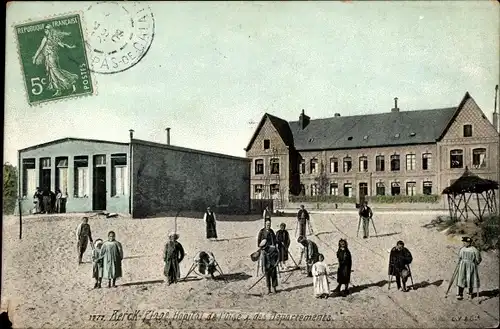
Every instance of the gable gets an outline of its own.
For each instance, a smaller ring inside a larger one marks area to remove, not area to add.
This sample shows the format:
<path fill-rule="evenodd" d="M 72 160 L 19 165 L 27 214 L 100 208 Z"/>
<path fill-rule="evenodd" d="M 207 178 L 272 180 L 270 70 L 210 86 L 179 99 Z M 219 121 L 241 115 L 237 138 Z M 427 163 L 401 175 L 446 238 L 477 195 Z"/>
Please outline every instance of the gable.
<path fill-rule="evenodd" d="M 472 97 L 468 97 L 459 109 L 449 126 L 444 133 L 441 140 L 452 140 L 464 138 L 464 125 L 472 124 L 472 137 L 465 137 L 468 138 L 480 138 L 497 137 L 498 135 L 492 123 L 488 120 L 486 116 L 476 103 Z"/>
<path fill-rule="evenodd" d="M 254 135 L 247 148 L 246 147 L 247 154 L 258 154 L 264 152 L 264 140 L 270 140 L 270 149 L 276 148 L 281 149 L 286 148 L 286 145 L 278 130 L 273 123 L 269 116 L 265 115 L 263 119 L 259 125 Z"/>
<path fill-rule="evenodd" d="M 69 138 L 65 138 L 33 146 L 20 150 L 21 158 L 52 156 L 56 157 L 60 156 L 79 155 L 86 155 L 112 153 L 128 153 L 128 143 L 106 142 L 108 141 L 92 140 Z"/>

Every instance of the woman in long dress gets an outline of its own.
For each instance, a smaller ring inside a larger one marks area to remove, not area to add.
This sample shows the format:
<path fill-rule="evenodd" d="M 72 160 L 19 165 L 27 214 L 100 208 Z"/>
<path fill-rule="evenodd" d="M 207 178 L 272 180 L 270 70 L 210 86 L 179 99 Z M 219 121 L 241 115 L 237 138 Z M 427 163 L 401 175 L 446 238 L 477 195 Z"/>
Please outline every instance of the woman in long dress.
<path fill-rule="evenodd" d="M 314 292 L 316 298 L 328 298 L 330 292 L 329 288 L 328 277 L 327 279 L 328 270 L 327 265 L 324 261 L 324 256 L 320 253 L 318 257 L 319 261 L 313 264 L 312 269 L 313 280 Z"/>
<path fill-rule="evenodd" d="M 458 288 L 457 299 L 461 300 L 463 297 L 464 289 L 468 287 L 468 297 L 472 300 L 473 294 L 473 290 L 475 287 L 478 291 L 480 287 L 480 283 L 478 267 L 482 260 L 480 251 L 472 245 L 472 239 L 469 237 L 463 237 L 464 246 L 460 249 L 459 256 L 459 264 L 456 282 Z"/>
<path fill-rule="evenodd" d="M 343 293 L 346 295 L 348 294 L 348 287 L 350 282 L 350 278 L 352 265 L 352 261 L 351 254 L 348 248 L 348 244 L 346 240 L 340 238 L 338 245 L 337 257 L 338 259 L 339 265 L 337 273 L 337 279 L 338 285 L 335 291 L 340 293 L 341 286 L 345 284 L 345 289 Z"/>
<path fill-rule="evenodd" d="M 62 90 L 73 89 L 73 93 L 76 89 L 75 84 L 78 78 L 78 75 L 65 70 L 60 67 L 58 51 L 59 51 L 58 47 L 72 49 L 76 46 L 63 43 L 62 40 L 65 36 L 68 36 L 72 33 L 64 32 L 55 29 L 50 25 L 46 25 L 45 30 L 45 35 L 42 40 L 41 43 L 33 57 L 33 64 L 39 65 L 44 63 L 48 79 L 48 90 L 55 90 L 54 96 L 60 95 Z"/>

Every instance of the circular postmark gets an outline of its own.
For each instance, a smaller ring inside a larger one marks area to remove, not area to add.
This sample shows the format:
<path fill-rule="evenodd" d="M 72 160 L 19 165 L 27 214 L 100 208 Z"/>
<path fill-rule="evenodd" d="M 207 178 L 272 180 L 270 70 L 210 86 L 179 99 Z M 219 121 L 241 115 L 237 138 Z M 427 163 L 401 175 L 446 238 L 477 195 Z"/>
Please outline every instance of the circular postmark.
<path fill-rule="evenodd" d="M 124 71 L 136 65 L 147 53 L 153 41 L 155 24 L 153 14 L 148 6 L 140 2 L 101 2 L 88 7 L 85 13 L 85 17 L 87 33 L 87 38 L 86 42 L 90 59 L 90 65 L 93 72 L 105 74 L 111 74 Z"/>

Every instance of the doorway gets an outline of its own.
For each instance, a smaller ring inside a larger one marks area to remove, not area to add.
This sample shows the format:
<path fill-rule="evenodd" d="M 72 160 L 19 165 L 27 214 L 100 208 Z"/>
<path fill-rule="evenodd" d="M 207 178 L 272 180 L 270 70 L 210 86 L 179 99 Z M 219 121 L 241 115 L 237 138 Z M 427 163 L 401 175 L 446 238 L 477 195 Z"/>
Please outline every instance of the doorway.
<path fill-rule="evenodd" d="M 363 203 L 368 195 L 368 184 L 366 183 L 359 183 L 359 202 L 362 203 Z"/>
<path fill-rule="evenodd" d="M 93 177 L 93 210 L 106 210 L 106 181 L 106 166 L 99 166 L 94 168 Z"/>

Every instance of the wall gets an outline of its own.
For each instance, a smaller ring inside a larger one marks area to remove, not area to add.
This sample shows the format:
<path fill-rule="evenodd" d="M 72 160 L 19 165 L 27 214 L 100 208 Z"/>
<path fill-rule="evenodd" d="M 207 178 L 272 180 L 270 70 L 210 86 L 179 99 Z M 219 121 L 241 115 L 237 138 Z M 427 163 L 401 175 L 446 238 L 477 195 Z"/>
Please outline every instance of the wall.
<path fill-rule="evenodd" d="M 124 143 L 102 142 L 79 140 L 70 140 L 72 139 L 40 145 L 39 147 L 35 146 L 20 153 L 21 159 L 20 158 L 21 168 L 20 172 L 21 178 L 21 187 L 24 173 L 22 167 L 23 159 L 36 158 L 35 166 L 37 185 L 39 185 L 39 158 L 51 157 L 51 190 L 55 191 L 55 173 L 56 167 L 55 158 L 60 157 L 68 157 L 68 198 L 66 206 L 66 212 L 83 212 L 92 211 L 93 203 L 92 186 L 93 188 L 93 155 L 105 154 L 107 167 L 106 170 L 107 210 L 110 212 L 128 213 L 128 196 L 116 197 L 111 197 L 111 154 L 123 153 L 128 154 L 129 145 Z M 73 165 L 75 156 L 88 156 L 89 178 L 89 193 L 88 197 L 75 197 L 74 192 L 74 169 Z M 33 195 L 35 191 L 27 191 L 26 196 L 22 201 L 22 208 L 23 214 L 28 214 L 33 207 Z M 16 209 L 17 214 L 20 209 Z"/>
<path fill-rule="evenodd" d="M 248 213 L 250 206 L 250 164 L 247 159 L 159 144 L 134 139 L 132 143 L 133 173 L 133 218 L 146 217 L 179 210 L 198 211 L 204 211 L 209 205 L 218 213 Z"/>

